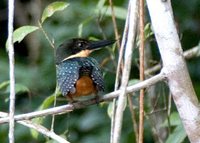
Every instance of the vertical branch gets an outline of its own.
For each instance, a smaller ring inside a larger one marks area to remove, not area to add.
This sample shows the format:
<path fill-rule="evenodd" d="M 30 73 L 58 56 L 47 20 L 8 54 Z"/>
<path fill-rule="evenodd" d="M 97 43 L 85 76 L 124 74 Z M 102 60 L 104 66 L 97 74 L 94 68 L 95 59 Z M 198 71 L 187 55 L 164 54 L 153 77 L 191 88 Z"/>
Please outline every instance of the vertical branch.
<path fill-rule="evenodd" d="M 127 29 L 125 28 L 127 31 L 125 31 L 125 35 L 123 37 L 122 43 L 124 43 L 125 44 L 121 46 L 125 46 L 124 49 L 125 49 L 124 62 L 125 63 L 124 66 L 122 78 L 121 87 L 122 92 L 120 94 L 118 100 L 115 117 L 114 128 L 113 138 L 112 143 L 119 143 L 120 141 L 121 131 L 123 118 L 123 114 L 124 108 L 126 104 L 125 102 L 126 98 L 126 87 L 128 83 L 131 67 L 132 51 L 134 43 L 135 36 L 136 34 L 137 16 L 137 8 L 138 10 L 137 0 L 134 1 L 132 0 L 130 2 L 129 0 L 129 5 L 127 17 Z"/>
<path fill-rule="evenodd" d="M 123 36 L 122 42 L 121 44 L 121 48 L 119 50 L 118 64 L 116 74 L 115 85 L 115 89 L 116 91 L 119 87 L 120 73 L 120 69 L 122 70 L 124 69 L 121 69 L 121 65 L 123 64 L 123 57 L 125 49 L 125 44 L 128 33 L 128 23 L 129 11 L 128 11 L 126 20 L 125 25 Z M 113 102 L 111 123 L 111 132 L 110 143 L 113 143 L 114 139 L 114 126 L 115 122 L 116 110 L 117 106 L 116 105 L 116 100 L 114 97 Z"/>
<path fill-rule="evenodd" d="M 112 18 L 115 34 L 115 38 L 117 41 L 117 46 L 121 55 L 123 55 L 124 51 L 122 47 L 120 50 L 120 42 L 119 38 L 120 38 L 117 27 L 115 15 L 114 11 L 113 4 L 112 0 L 109 0 L 110 5 L 112 14 Z M 133 104 L 130 96 L 128 96 L 128 101 L 130 102 L 128 102 L 131 115 L 132 115 L 133 127 L 134 132 L 136 137 L 136 142 L 138 142 L 138 133 L 137 126 L 134 113 L 134 109 L 132 107 Z M 116 75 L 116 78 L 115 91 L 118 87 L 118 85 L 120 73 L 120 68 L 122 72 L 123 68 L 123 61 L 121 57 L 121 60 L 118 61 L 120 61 L 118 67 Z M 116 108 L 116 99 L 113 99 L 113 117 L 115 116 Z M 112 125 L 111 129 L 113 126 L 113 124 L 114 120 L 111 121 L 111 127 Z M 112 132 L 114 130 L 111 130 L 111 134 Z"/>
<path fill-rule="evenodd" d="M 10 117 L 9 124 L 9 141 L 10 143 L 14 143 L 14 122 L 15 104 L 15 83 L 14 66 L 14 55 L 13 38 L 13 28 L 14 10 L 14 0 L 9 0 L 8 3 L 8 51 L 9 59 L 10 77 L 10 96 L 9 113 L 9 119 Z"/>
<path fill-rule="evenodd" d="M 139 62 L 140 60 L 140 80 L 143 81 L 144 79 L 144 0 L 139 0 L 139 15 L 140 23 L 139 21 L 140 37 L 140 45 L 139 50 L 140 58 Z M 143 128 L 144 120 L 144 89 L 141 89 L 140 92 L 140 99 L 139 97 L 140 102 L 139 103 L 140 107 L 139 110 L 140 108 L 139 117 L 139 143 L 143 143 L 143 138 L 144 126 Z"/>
<path fill-rule="evenodd" d="M 120 48 L 120 43 L 118 39 L 119 37 L 117 29 L 116 29 L 117 27 L 115 23 L 114 12 L 112 4 L 112 0 L 110 0 L 110 2 L 112 13 L 112 17 L 115 33 L 115 38 L 117 39 L 117 43 L 119 47 L 119 51 L 118 64 L 116 72 L 115 85 L 115 89 L 113 90 L 117 90 L 119 88 L 120 82 L 119 84 L 121 73 L 121 72 L 123 69 L 123 58 L 125 46 L 126 38 L 124 37 L 127 37 L 128 25 L 128 15 L 130 14 L 127 14 L 127 18 L 125 19 L 127 19 L 125 23 L 125 26 L 121 46 Z M 116 112 L 116 100 L 114 97 L 113 102 L 112 109 L 111 126 L 111 132 L 110 143 L 113 143 L 114 133 L 114 127 Z"/>

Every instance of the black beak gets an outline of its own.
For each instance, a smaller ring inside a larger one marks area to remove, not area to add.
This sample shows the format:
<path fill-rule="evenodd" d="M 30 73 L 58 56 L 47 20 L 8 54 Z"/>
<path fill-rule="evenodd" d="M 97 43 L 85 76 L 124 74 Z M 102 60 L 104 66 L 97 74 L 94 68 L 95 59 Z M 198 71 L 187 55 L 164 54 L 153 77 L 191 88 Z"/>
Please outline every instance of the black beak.
<path fill-rule="evenodd" d="M 90 43 L 88 49 L 91 50 L 100 49 L 98 48 L 104 47 L 109 45 L 113 45 L 111 44 L 115 43 L 116 40 L 101 40 L 99 41 L 90 41 Z"/>

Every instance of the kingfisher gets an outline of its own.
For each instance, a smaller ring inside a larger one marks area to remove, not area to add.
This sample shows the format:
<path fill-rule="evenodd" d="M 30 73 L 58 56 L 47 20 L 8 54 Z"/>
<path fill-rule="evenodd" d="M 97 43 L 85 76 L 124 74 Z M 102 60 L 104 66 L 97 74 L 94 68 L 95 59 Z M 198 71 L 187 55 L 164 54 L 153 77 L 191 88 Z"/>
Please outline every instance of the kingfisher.
<path fill-rule="evenodd" d="M 67 40 L 62 44 L 58 47 L 56 48 L 55 53 L 56 72 L 57 76 L 57 85 L 63 96 L 67 97 L 68 101 L 73 102 L 77 101 L 80 97 L 86 97 L 90 95 L 94 95 L 97 96 L 98 91 L 104 91 L 105 89 L 103 77 L 102 72 L 98 63 L 94 58 L 90 57 L 89 56 L 92 51 L 93 51 L 112 44 L 116 41 L 112 40 L 105 40 L 93 41 L 80 38 L 73 38 Z"/>

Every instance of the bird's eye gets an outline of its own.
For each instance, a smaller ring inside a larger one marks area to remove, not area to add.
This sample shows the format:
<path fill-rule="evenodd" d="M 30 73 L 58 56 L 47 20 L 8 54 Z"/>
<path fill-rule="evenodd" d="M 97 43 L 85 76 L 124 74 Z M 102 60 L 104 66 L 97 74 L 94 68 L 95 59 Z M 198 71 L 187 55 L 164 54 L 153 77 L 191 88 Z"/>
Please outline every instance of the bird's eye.
<path fill-rule="evenodd" d="M 83 43 L 82 42 L 78 42 L 77 45 L 80 49 L 81 48 L 83 47 Z"/>

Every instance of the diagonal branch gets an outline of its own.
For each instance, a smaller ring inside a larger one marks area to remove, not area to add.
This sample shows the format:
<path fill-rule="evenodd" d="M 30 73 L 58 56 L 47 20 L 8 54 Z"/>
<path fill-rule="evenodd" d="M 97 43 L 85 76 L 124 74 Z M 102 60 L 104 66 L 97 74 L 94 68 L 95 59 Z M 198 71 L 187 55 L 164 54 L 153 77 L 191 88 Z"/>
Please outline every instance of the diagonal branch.
<path fill-rule="evenodd" d="M 29 120 L 25 120 L 21 121 L 18 121 L 16 122 L 27 127 L 34 129 L 44 135 L 51 138 L 60 143 L 70 143 L 67 141 L 63 138 L 53 132 L 48 130 L 48 129 L 43 126 L 36 124 Z M 8 116 L 8 113 L 2 112 L 0 112 L 0 117 L 4 117 Z"/>
<path fill-rule="evenodd" d="M 87 101 L 72 103 L 74 104 L 69 104 L 61 106 L 51 108 L 44 110 L 27 113 L 14 116 L 15 121 L 32 119 L 33 118 L 50 115 L 55 114 L 62 114 L 70 112 L 76 109 L 84 108 L 90 105 L 96 104 L 96 99 L 92 99 Z M 148 79 L 126 88 L 126 93 L 131 93 L 139 90 L 142 88 L 147 88 L 152 85 L 156 83 L 165 79 L 165 74 L 161 72 L 161 73 L 152 77 Z M 114 98 L 118 97 L 122 90 L 119 90 L 112 92 L 105 95 L 101 98 L 100 97 L 99 102 L 110 101 Z M 5 118 L 0 118 L 0 124 L 4 123 L 9 122 L 9 117 L 3 117 Z M 0 115 L 1 117 L 1 112 Z"/>

